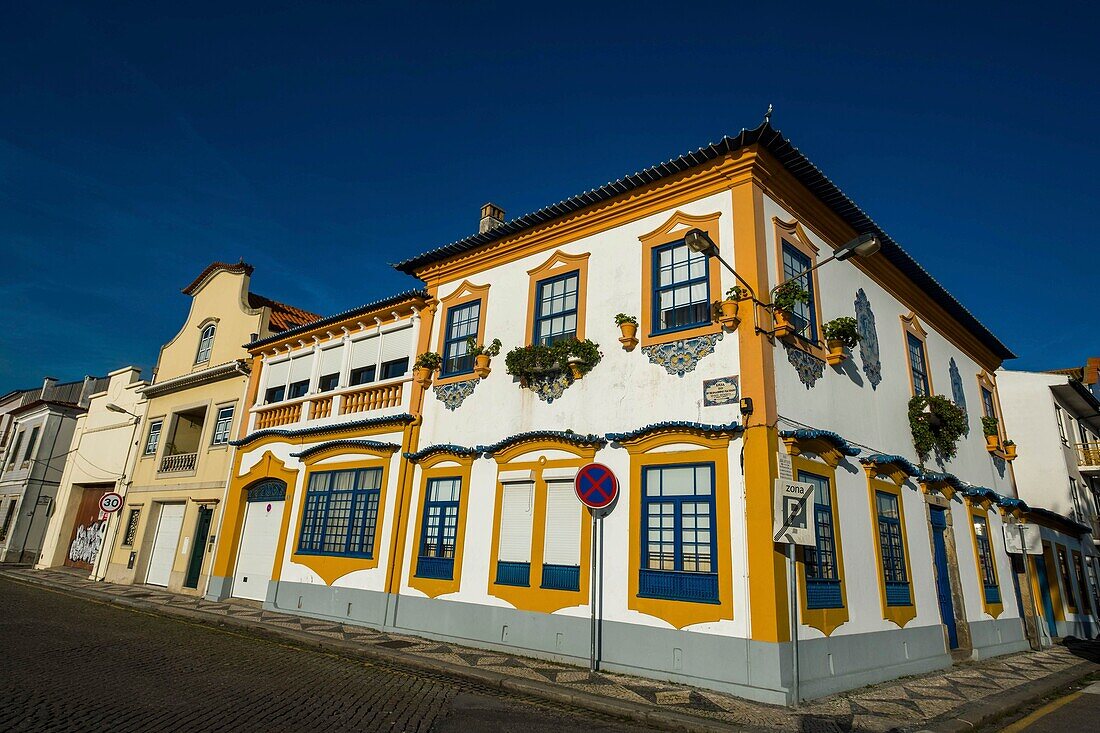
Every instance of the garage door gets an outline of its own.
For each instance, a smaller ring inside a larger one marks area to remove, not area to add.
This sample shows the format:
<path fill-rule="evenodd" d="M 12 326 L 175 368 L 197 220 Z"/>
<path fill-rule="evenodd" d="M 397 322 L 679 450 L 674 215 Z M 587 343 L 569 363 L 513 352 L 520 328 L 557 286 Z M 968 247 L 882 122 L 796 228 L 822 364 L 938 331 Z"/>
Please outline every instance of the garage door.
<path fill-rule="evenodd" d="M 153 585 L 168 586 L 173 562 L 183 522 L 185 506 L 181 504 L 162 505 L 151 554 L 147 574 L 146 583 Z"/>
<path fill-rule="evenodd" d="M 248 501 L 232 589 L 232 595 L 236 597 L 263 601 L 266 597 L 268 584 L 271 579 L 285 501 L 253 501 Z"/>

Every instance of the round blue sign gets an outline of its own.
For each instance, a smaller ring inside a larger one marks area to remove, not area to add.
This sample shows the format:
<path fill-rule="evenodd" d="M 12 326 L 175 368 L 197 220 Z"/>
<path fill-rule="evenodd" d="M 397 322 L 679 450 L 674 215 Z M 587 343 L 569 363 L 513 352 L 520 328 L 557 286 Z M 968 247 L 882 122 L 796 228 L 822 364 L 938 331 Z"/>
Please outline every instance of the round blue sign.
<path fill-rule="evenodd" d="M 591 463 L 580 469 L 574 481 L 574 486 L 577 497 L 586 507 L 597 510 L 606 508 L 614 502 L 618 494 L 619 486 L 617 479 L 613 472 L 603 464 Z"/>

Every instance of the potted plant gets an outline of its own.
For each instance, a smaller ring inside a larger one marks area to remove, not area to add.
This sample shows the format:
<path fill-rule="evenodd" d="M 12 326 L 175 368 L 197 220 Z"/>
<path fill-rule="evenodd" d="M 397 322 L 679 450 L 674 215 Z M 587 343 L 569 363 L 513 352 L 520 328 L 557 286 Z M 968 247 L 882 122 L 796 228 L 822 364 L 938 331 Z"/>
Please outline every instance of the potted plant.
<path fill-rule="evenodd" d="M 809 304 L 809 292 L 801 284 L 800 280 L 788 280 L 781 284 L 775 291 L 773 299 L 773 305 L 774 333 L 776 337 L 784 338 L 800 331 L 802 327 L 796 325 L 793 310 L 798 304 Z"/>
<path fill-rule="evenodd" d="M 578 380 L 600 361 L 602 355 L 595 343 L 588 340 L 582 341 L 575 339 L 559 342 L 553 346 L 560 348 L 573 379 Z"/>
<path fill-rule="evenodd" d="M 484 379 L 491 373 L 490 364 L 491 359 L 499 354 L 502 345 L 500 339 L 495 339 L 487 346 L 479 346 L 474 337 L 467 338 L 467 353 L 473 356 L 474 360 L 474 372 L 478 377 Z"/>
<path fill-rule="evenodd" d="M 505 358 L 507 372 L 518 379 L 522 386 L 527 386 L 531 381 L 568 371 L 573 380 L 579 379 L 596 365 L 602 358 L 598 345 L 590 340 L 569 339 L 556 342 L 550 345 L 538 344 L 517 347 L 508 352 Z"/>
<path fill-rule="evenodd" d="M 424 352 L 417 357 L 414 363 L 414 381 L 426 389 L 431 386 L 433 372 L 437 371 L 442 366 L 442 358 L 440 354 L 433 352 Z"/>
<path fill-rule="evenodd" d="M 1006 440 L 1002 445 L 1005 460 L 1012 462 L 1017 456 L 1016 444 L 1011 440 Z"/>
<path fill-rule="evenodd" d="M 724 329 L 731 331 L 736 330 L 740 322 L 738 315 L 738 301 L 744 298 L 745 294 L 743 289 L 739 285 L 735 285 L 727 290 L 726 295 L 724 300 L 718 302 L 714 304 L 715 317 Z"/>
<path fill-rule="evenodd" d="M 619 340 L 625 351 L 630 352 L 637 346 L 638 342 L 636 336 L 638 325 L 638 319 L 634 316 L 620 313 L 615 316 L 615 321 L 621 331 L 622 335 Z"/>
<path fill-rule="evenodd" d="M 966 413 L 947 397 L 937 396 L 915 396 L 910 399 L 908 406 L 908 414 L 914 446 L 921 461 L 926 460 L 933 451 L 944 459 L 953 458 L 957 452 L 957 442 L 968 430 Z"/>
<path fill-rule="evenodd" d="M 857 325 L 856 318 L 846 316 L 833 319 L 823 324 L 822 330 L 825 336 L 828 349 L 826 360 L 829 365 L 837 366 L 847 359 L 845 351 L 855 347 L 861 338 Z"/>
<path fill-rule="evenodd" d="M 981 419 L 983 430 L 986 437 L 987 450 L 992 453 L 1000 450 L 1000 440 L 998 426 L 998 419 L 993 416 L 983 416 Z"/>

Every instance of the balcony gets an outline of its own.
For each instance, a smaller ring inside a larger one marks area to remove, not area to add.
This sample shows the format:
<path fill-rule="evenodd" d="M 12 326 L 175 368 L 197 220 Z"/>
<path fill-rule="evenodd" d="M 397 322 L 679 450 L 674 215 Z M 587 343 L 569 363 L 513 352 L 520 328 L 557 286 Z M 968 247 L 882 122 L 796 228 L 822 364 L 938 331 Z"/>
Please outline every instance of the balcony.
<path fill-rule="evenodd" d="M 197 461 L 197 453 L 180 453 L 176 454 L 168 455 L 163 456 L 158 471 L 160 473 L 173 473 L 193 471 L 196 469 Z"/>
<path fill-rule="evenodd" d="M 1078 465 L 1079 469 L 1084 473 L 1094 473 L 1100 475 L 1100 442 L 1090 442 L 1086 443 L 1079 443 L 1074 446 L 1077 457 Z"/>
<path fill-rule="evenodd" d="M 401 406 L 404 394 L 404 384 L 411 380 L 403 379 L 380 384 L 361 385 L 309 396 L 273 405 L 256 407 L 253 411 L 254 419 L 253 430 L 263 430 L 342 415 L 371 412 Z"/>

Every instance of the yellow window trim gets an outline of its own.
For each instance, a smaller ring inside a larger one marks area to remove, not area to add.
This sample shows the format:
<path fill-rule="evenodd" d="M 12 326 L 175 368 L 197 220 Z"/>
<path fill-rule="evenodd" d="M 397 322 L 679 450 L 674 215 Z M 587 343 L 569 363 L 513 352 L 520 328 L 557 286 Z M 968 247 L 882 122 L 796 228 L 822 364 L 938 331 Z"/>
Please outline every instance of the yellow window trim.
<path fill-rule="evenodd" d="M 986 389 L 992 394 L 993 400 L 994 417 L 996 417 L 998 422 L 998 435 L 1002 441 L 1006 439 L 1005 427 L 1003 423 L 1000 401 L 995 379 L 995 374 L 982 370 L 976 374 L 977 383 L 979 388 L 979 407 L 982 411 L 981 414 L 984 415 L 984 401 L 981 399 L 982 395 L 981 389 Z"/>
<path fill-rule="evenodd" d="M 466 280 L 448 295 L 440 299 L 440 328 L 437 340 L 437 353 L 444 357 L 444 346 L 450 309 L 480 300 L 481 302 L 476 340 L 479 345 L 483 345 L 485 338 L 485 327 L 490 285 L 477 286 Z M 446 377 L 438 376 L 434 382 L 438 385 L 443 385 L 476 379 L 476 374 L 472 373 Z"/>
<path fill-rule="evenodd" d="M 344 446 L 329 449 L 310 457 L 307 463 L 303 486 L 303 496 L 307 491 L 313 473 L 364 468 L 382 468 L 380 491 L 371 558 L 345 557 L 299 553 L 297 549 L 297 540 L 304 520 L 305 500 L 300 508 L 296 530 L 286 541 L 294 543 L 295 550 L 290 561 L 306 566 L 316 573 L 330 586 L 340 577 L 359 570 L 378 568 L 382 546 L 382 533 L 387 497 L 390 459 L 393 449 L 376 449 L 364 447 L 351 448 Z M 346 455 L 353 452 L 372 456 L 361 460 L 326 463 L 321 461 L 340 455 Z"/>
<path fill-rule="evenodd" d="M 641 275 L 642 279 L 641 288 L 642 297 L 640 327 L 641 346 L 646 346 L 672 342 L 720 332 L 721 325 L 712 318 L 710 323 L 695 328 L 654 335 L 656 324 L 653 308 L 654 291 L 653 284 L 653 250 L 658 247 L 678 241 L 690 230 L 696 228 L 703 230 L 721 250 L 718 222 L 721 212 L 698 216 L 676 211 L 666 222 L 656 229 L 639 237 L 642 260 Z M 708 300 L 712 303 L 722 298 L 720 265 L 716 258 L 711 257 L 707 259 L 709 292 Z"/>
<path fill-rule="evenodd" d="M 837 608 L 809 609 L 808 604 L 806 573 L 804 553 L 800 552 L 796 554 L 798 565 L 797 577 L 799 584 L 801 623 L 821 631 L 825 636 L 830 636 L 833 631 L 849 620 L 844 569 L 839 507 L 836 480 L 835 464 L 824 461 L 813 461 L 799 455 L 792 455 L 792 468 L 797 479 L 799 469 L 828 479 L 833 519 L 834 550 L 838 578 L 840 582 L 841 606 Z"/>
<path fill-rule="evenodd" d="M 415 513 L 410 516 L 414 524 L 414 538 L 411 550 L 408 574 L 408 585 L 433 598 L 444 594 L 457 592 L 460 586 L 467 514 L 471 484 L 471 473 L 474 456 L 465 456 L 441 451 L 426 457 L 419 462 L 421 477 Z M 428 482 L 434 478 L 456 478 L 461 478 L 461 487 L 456 536 L 456 544 L 452 580 L 417 577 L 416 570 L 423 526 L 423 513 Z"/>
<path fill-rule="evenodd" d="M 938 493 L 948 500 L 954 499 L 958 489 L 944 481 L 930 481 L 922 478 L 917 480 L 923 494 L 931 496 Z M 895 481 L 900 487 L 901 481 Z"/>
<path fill-rule="evenodd" d="M 902 489 L 891 481 L 885 481 L 876 477 L 868 476 L 869 499 L 876 565 L 879 583 L 880 599 L 883 619 L 894 623 L 902 628 L 916 616 L 916 600 L 913 590 L 913 568 L 912 559 L 909 549 Z M 878 526 L 878 514 L 876 494 L 879 490 L 897 497 L 907 580 L 911 602 L 908 606 L 887 606 L 886 583 L 882 560 L 881 538 Z"/>
<path fill-rule="evenodd" d="M 596 447 L 583 447 L 550 438 L 542 438 L 510 446 L 494 456 L 498 466 L 498 472 L 524 470 L 532 471 L 535 490 L 533 510 L 530 564 L 530 585 L 526 587 L 496 584 L 500 539 L 503 483 L 497 480 L 494 507 L 488 589 L 488 593 L 511 604 L 517 609 L 545 613 L 552 613 L 563 608 L 588 604 L 590 595 L 589 581 L 591 548 L 591 533 L 589 513 L 578 505 L 577 521 L 581 522 L 580 579 L 578 591 L 543 589 L 541 583 L 545 542 L 545 530 L 548 483 L 543 474 L 547 470 L 566 468 L 579 468 L 594 460 Z M 542 451 L 559 451 L 569 453 L 573 457 L 552 459 L 542 456 L 532 459 L 522 460 L 530 454 Z"/>
<path fill-rule="evenodd" d="M 803 227 L 797 220 L 788 222 L 773 216 L 774 244 L 776 259 L 776 283 L 781 285 L 785 280 L 783 265 L 783 244 L 787 243 L 809 258 L 812 267 L 817 264 L 819 249 L 815 246 Z M 814 270 L 810 275 L 812 281 L 814 300 L 813 306 L 817 322 L 817 338 L 812 340 L 801 337 L 796 342 L 823 361 L 825 354 L 822 329 L 823 315 L 821 308 L 818 270 Z"/>
<path fill-rule="evenodd" d="M 295 491 L 299 472 L 290 469 L 270 451 L 266 451 L 253 467 L 243 474 L 238 475 L 243 455 L 237 452 L 233 465 L 233 473 L 222 514 L 221 530 L 211 574 L 217 577 L 231 577 L 235 572 L 239 545 L 244 522 L 247 499 L 247 488 L 258 481 L 268 478 L 282 480 L 287 487 L 279 538 L 273 565 L 272 580 L 279 580 L 281 572 L 290 522 Z"/>
<path fill-rule="evenodd" d="M 1003 613 L 1003 601 L 998 603 L 987 603 L 984 584 L 984 574 L 976 530 L 974 524 L 975 518 L 982 518 L 985 522 L 987 537 L 991 555 L 994 577 L 999 590 L 1003 593 L 996 561 L 995 547 L 993 543 L 991 524 L 989 520 L 988 512 L 990 504 L 988 500 L 974 502 L 968 501 L 971 533 L 976 563 L 978 587 L 984 611 L 995 619 Z"/>
<path fill-rule="evenodd" d="M 903 332 L 902 346 L 906 357 L 907 373 L 911 389 L 911 395 L 916 395 L 911 358 L 906 334 L 913 334 L 922 344 L 925 375 L 928 381 L 928 396 L 935 395 L 932 373 L 930 367 L 930 356 L 927 344 L 927 333 L 916 314 L 912 311 L 907 315 L 899 316 Z"/>
<path fill-rule="evenodd" d="M 538 282 L 575 272 L 578 276 L 576 339 L 585 340 L 586 312 L 589 253 L 573 255 L 556 250 L 542 265 L 528 271 L 530 277 L 528 307 L 525 344 L 534 344 L 534 322 L 538 307 L 537 298 Z"/>
<path fill-rule="evenodd" d="M 684 628 L 691 625 L 733 619 L 729 478 L 728 459 L 730 435 L 703 436 L 699 431 L 670 429 L 622 444 L 631 456 L 629 503 L 630 520 L 628 608 L 664 620 L 675 628 Z M 713 463 L 715 468 L 714 485 L 716 546 L 715 562 L 718 573 L 720 603 L 716 604 L 644 598 L 638 596 L 641 561 L 641 502 L 642 472 L 645 467 L 685 463 L 703 463 Z M 657 448 L 670 444 L 692 444 L 698 449 L 669 452 L 652 452 Z"/>
<path fill-rule="evenodd" d="M 826 463 L 830 468 L 835 468 L 845 455 L 833 444 L 823 438 L 800 438 L 793 436 L 781 438 L 790 456 L 795 457 L 807 454 L 816 456 Z"/>

